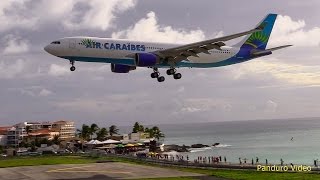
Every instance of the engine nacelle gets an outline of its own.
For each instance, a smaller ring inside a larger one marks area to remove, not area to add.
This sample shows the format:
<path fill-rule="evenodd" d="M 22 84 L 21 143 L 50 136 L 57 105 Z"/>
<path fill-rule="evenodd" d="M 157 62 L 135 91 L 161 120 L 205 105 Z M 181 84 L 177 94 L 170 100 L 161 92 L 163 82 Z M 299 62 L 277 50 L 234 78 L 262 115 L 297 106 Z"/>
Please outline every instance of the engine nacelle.
<path fill-rule="evenodd" d="M 131 66 L 118 64 L 111 64 L 111 71 L 115 73 L 129 73 L 129 71 L 137 69 L 136 68 L 135 66 Z"/>
<path fill-rule="evenodd" d="M 136 53 L 135 56 L 136 66 L 143 67 L 148 67 L 156 65 L 158 62 L 159 64 L 159 57 L 154 54 L 148 53 Z"/>

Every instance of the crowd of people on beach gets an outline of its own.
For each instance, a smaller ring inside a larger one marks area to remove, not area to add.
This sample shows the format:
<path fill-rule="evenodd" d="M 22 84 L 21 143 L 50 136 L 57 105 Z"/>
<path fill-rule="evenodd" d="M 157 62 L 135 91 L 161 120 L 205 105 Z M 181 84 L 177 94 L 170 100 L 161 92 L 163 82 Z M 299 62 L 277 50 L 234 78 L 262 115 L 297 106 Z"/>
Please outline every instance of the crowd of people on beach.
<path fill-rule="evenodd" d="M 218 163 L 222 162 L 222 157 L 220 156 L 207 156 L 209 157 L 198 156 L 198 158 L 194 160 L 194 163 Z M 227 161 L 227 160 L 225 156 L 224 155 L 224 159 L 223 157 L 225 164 Z"/>

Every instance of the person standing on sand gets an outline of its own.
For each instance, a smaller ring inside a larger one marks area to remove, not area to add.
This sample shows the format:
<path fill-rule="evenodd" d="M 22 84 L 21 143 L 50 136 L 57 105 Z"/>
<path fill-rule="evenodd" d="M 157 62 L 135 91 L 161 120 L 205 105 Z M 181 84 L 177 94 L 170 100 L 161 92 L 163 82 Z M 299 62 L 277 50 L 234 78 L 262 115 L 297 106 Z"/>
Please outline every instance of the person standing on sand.
<path fill-rule="evenodd" d="M 266 165 L 268 165 L 268 160 L 266 158 Z"/>
<path fill-rule="evenodd" d="M 260 163 L 259 162 L 259 158 L 257 156 L 256 158 L 256 164 Z"/>
<path fill-rule="evenodd" d="M 239 162 L 241 166 L 242 164 L 242 162 L 240 157 L 239 156 Z"/>
<path fill-rule="evenodd" d="M 251 164 L 254 165 L 254 159 L 252 157 L 252 161 Z"/>

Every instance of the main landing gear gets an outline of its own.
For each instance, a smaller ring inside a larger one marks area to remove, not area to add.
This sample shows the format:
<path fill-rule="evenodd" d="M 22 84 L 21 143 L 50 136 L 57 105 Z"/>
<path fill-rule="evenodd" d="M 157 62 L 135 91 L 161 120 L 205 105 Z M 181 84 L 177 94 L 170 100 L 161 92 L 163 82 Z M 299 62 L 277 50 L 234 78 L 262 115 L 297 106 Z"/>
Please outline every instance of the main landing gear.
<path fill-rule="evenodd" d="M 176 69 L 175 68 L 171 68 L 166 71 L 167 75 L 173 75 L 174 79 L 181 79 L 182 75 L 180 73 L 176 73 Z"/>
<path fill-rule="evenodd" d="M 162 75 L 161 77 L 160 74 L 158 70 L 158 68 L 153 68 L 153 71 L 155 72 L 151 73 L 151 78 L 157 78 L 158 82 L 162 82 L 166 80 L 165 79 Z M 174 79 L 181 79 L 182 75 L 180 73 L 176 73 L 176 69 L 175 68 L 171 68 L 167 70 L 166 73 L 168 75 L 173 75 Z"/>
<path fill-rule="evenodd" d="M 162 75 L 161 77 L 160 74 L 158 70 L 158 68 L 153 68 L 153 71 L 155 72 L 151 73 L 151 78 L 157 78 L 158 82 L 162 82 L 166 80 L 165 79 Z"/>
<path fill-rule="evenodd" d="M 70 67 L 70 71 L 75 71 L 76 69 L 74 65 L 74 60 L 70 60 L 70 64 L 73 66 Z"/>

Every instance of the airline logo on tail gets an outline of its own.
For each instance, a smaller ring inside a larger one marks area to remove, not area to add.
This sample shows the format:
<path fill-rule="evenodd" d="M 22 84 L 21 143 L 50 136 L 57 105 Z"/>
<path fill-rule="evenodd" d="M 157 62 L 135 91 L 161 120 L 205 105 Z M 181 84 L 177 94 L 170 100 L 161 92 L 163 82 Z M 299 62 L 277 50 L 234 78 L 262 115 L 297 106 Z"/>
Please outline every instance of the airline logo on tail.
<path fill-rule="evenodd" d="M 258 28 L 262 29 L 262 31 L 255 32 L 248 36 L 246 40 L 242 46 L 244 48 L 250 49 L 254 49 L 265 50 L 270 36 L 277 16 L 276 14 L 269 14 L 262 22 L 258 24 Z"/>
<path fill-rule="evenodd" d="M 245 43 L 247 45 L 249 45 L 256 49 L 263 46 L 266 46 L 268 41 L 269 37 L 261 31 L 259 32 L 257 32 L 253 33 Z"/>

